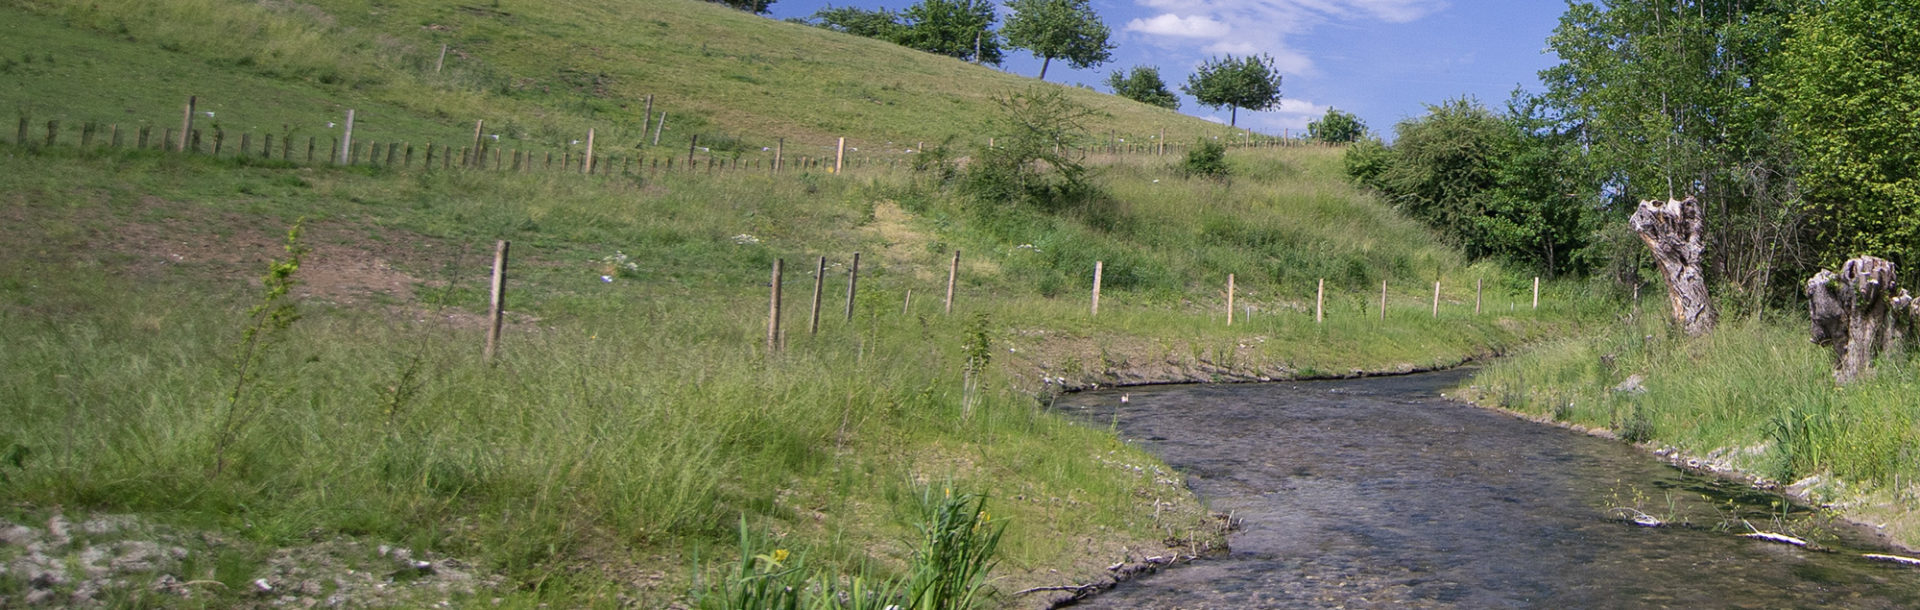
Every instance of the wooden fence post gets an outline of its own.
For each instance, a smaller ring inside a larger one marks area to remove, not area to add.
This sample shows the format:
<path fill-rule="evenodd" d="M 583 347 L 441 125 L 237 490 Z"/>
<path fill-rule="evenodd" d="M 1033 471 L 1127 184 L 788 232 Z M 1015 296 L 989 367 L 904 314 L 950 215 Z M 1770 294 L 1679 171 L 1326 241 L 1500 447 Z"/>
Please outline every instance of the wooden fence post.
<path fill-rule="evenodd" d="M 239 149 L 239 157 L 245 157 L 251 155 L 251 136 L 250 132 L 243 132 Z"/>
<path fill-rule="evenodd" d="M 652 146 L 658 146 L 661 134 L 664 130 L 665 123 L 667 122 L 667 112 L 663 110 L 660 115 L 658 123 L 653 135 L 652 142 Z"/>
<path fill-rule="evenodd" d="M 49 120 L 46 126 L 46 136 L 45 145 L 50 148 L 56 144 L 58 131 L 59 121 L 56 119 Z"/>
<path fill-rule="evenodd" d="M 443 42 L 438 57 L 436 60 L 434 73 L 438 74 L 441 73 L 444 64 L 444 60 L 448 50 L 448 45 Z"/>
<path fill-rule="evenodd" d="M 951 314 L 956 284 L 958 267 L 960 260 L 960 250 L 956 248 L 950 264 L 949 275 L 947 283 L 944 310 L 946 314 Z"/>
<path fill-rule="evenodd" d="M 1381 293 L 1379 313 L 1379 319 L 1383 321 L 1386 319 L 1387 302 L 1388 292 L 1388 284 L 1386 280 L 1383 280 Z"/>
<path fill-rule="evenodd" d="M 686 163 L 689 170 L 695 169 L 695 153 L 697 149 L 698 134 L 690 136 L 690 140 Z"/>
<path fill-rule="evenodd" d="M 1480 315 L 1482 310 L 1483 278 L 1476 278 L 1475 308 L 1474 312 L 1476 316 Z"/>
<path fill-rule="evenodd" d="M 583 160 L 582 173 L 591 175 L 594 161 L 594 152 L 595 130 L 591 127 L 587 135 L 585 156 Z"/>
<path fill-rule="evenodd" d="M 1432 304 L 1432 317 L 1437 319 L 1440 298 L 1441 286 L 1441 282 L 1437 280 L 1434 284 L 1434 288 Z"/>
<path fill-rule="evenodd" d="M 472 149 L 476 154 L 473 156 L 478 157 L 477 153 L 480 149 L 484 123 L 484 119 L 477 119 L 472 140 Z M 463 151 L 463 166 L 470 167 L 484 167 L 476 158 L 469 158 Z"/>
<path fill-rule="evenodd" d="M 193 129 L 193 123 L 197 100 L 197 96 L 189 96 L 185 109 L 183 121 L 180 133 L 180 138 L 176 150 L 183 152 L 188 151 L 189 139 Z"/>
<path fill-rule="evenodd" d="M 770 289 L 770 310 L 768 322 L 767 347 L 769 354 L 780 351 L 780 335 L 783 259 L 776 258 L 772 266 Z"/>
<path fill-rule="evenodd" d="M 1226 325 L 1231 326 L 1234 321 L 1235 293 L 1235 275 L 1230 273 L 1227 279 L 1226 302 Z"/>
<path fill-rule="evenodd" d="M 834 166 L 834 173 L 837 175 L 841 174 L 843 170 L 845 149 L 845 137 L 839 137 L 837 142 L 836 155 Z"/>
<path fill-rule="evenodd" d="M 648 136 L 653 107 L 654 94 L 649 94 L 646 96 L 645 107 L 642 117 L 642 128 L 641 141 L 645 142 Z"/>
<path fill-rule="evenodd" d="M 1094 271 L 1091 304 L 1091 315 L 1097 316 L 1099 309 L 1099 305 L 1103 272 L 1103 261 L 1096 261 L 1096 265 Z"/>
<path fill-rule="evenodd" d="M 1539 302 L 1540 286 L 1540 278 L 1536 275 L 1533 279 L 1533 291 L 1532 308 L 1537 310 Z"/>
<path fill-rule="evenodd" d="M 122 137 L 120 129 L 117 123 L 110 126 L 110 141 L 111 147 L 117 149 L 122 147 Z"/>
<path fill-rule="evenodd" d="M 342 153 L 336 162 L 344 165 L 349 164 L 353 149 L 352 140 L 352 135 L 355 117 L 355 109 L 348 109 L 347 111 L 344 132 L 342 139 Z"/>
<path fill-rule="evenodd" d="M 506 268 L 510 243 L 504 239 L 496 242 L 496 249 L 491 279 L 491 294 L 489 310 L 489 323 L 484 352 L 484 360 L 491 362 L 498 350 L 503 321 L 503 315 L 506 281 Z"/>
<path fill-rule="evenodd" d="M 1324 317 L 1324 278 L 1320 278 L 1317 283 L 1315 313 L 1315 318 L 1316 324 L 1323 323 Z"/>
<path fill-rule="evenodd" d="M 778 173 L 782 170 L 783 164 L 784 137 L 777 139 L 772 167 L 773 173 Z"/>
<path fill-rule="evenodd" d="M 850 323 L 853 319 L 855 299 L 857 288 L 857 283 L 859 271 L 860 253 L 856 252 L 853 255 L 849 273 L 845 311 L 845 320 Z"/>
<path fill-rule="evenodd" d="M 24 149 L 28 144 L 27 140 L 30 122 L 28 117 L 23 115 L 19 119 L 17 133 L 15 143 Z"/>
<path fill-rule="evenodd" d="M 824 272 L 826 265 L 826 256 L 820 256 L 818 260 L 816 269 L 809 328 L 809 335 L 817 334 L 819 322 L 824 282 Z"/>
<path fill-rule="evenodd" d="M 910 309 L 912 294 L 912 289 L 908 288 L 906 291 L 903 303 L 902 315 L 905 315 L 909 313 Z"/>

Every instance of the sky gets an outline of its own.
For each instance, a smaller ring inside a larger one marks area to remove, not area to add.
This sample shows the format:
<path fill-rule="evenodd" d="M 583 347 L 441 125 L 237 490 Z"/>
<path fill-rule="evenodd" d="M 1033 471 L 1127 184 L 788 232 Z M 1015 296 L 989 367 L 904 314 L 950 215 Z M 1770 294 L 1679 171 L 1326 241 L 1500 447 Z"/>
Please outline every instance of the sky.
<path fill-rule="evenodd" d="M 1394 123 L 1426 114 L 1426 105 L 1468 95 L 1499 110 L 1517 87 L 1539 92 L 1538 72 L 1558 62 L 1543 49 L 1566 4 L 1557 0 L 1092 0 L 1091 5 L 1113 31 L 1113 62 L 1079 71 L 1056 60 L 1048 70 L 1047 81 L 1088 86 L 1111 92 L 1104 83 L 1109 73 L 1141 65 L 1158 67 L 1163 80 L 1181 99 L 1180 112 L 1226 123 L 1229 109 L 1203 107 L 1178 89 L 1196 68 L 1211 57 L 1260 53 L 1272 56 L 1283 77 L 1281 106 L 1273 111 L 1239 112 L 1239 126 L 1274 135 L 1300 131 L 1332 107 L 1358 115 L 1370 129 L 1390 138 Z M 777 0 L 769 9 L 772 18 L 806 17 L 827 5 L 903 10 L 918 0 Z M 1036 77 L 1042 63 L 1025 50 L 1009 49 L 1000 70 Z"/>

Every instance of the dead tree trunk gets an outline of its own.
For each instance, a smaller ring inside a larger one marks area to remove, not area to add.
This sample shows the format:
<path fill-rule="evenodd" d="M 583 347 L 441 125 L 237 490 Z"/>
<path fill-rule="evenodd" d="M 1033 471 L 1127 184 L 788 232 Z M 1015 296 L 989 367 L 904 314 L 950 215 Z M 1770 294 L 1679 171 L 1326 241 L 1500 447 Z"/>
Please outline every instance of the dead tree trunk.
<path fill-rule="evenodd" d="M 1812 339 L 1816 344 L 1833 347 L 1835 358 L 1834 382 L 1844 384 L 1870 376 L 1873 358 L 1886 347 L 1893 333 L 1893 324 L 1890 317 L 1895 307 L 1897 280 L 1895 264 L 1869 255 L 1848 260 L 1839 273 L 1823 270 L 1807 281 L 1805 292 L 1809 296 Z M 1911 308 L 1912 299 L 1908 297 L 1901 303 Z"/>
<path fill-rule="evenodd" d="M 1663 204 L 1643 200 L 1630 218 L 1631 227 L 1649 247 L 1666 281 L 1672 318 L 1689 336 L 1701 336 L 1711 331 L 1716 323 L 1716 315 L 1710 302 L 1702 268 L 1703 242 L 1703 222 L 1699 204 L 1692 196 L 1682 200 L 1670 200 Z"/>

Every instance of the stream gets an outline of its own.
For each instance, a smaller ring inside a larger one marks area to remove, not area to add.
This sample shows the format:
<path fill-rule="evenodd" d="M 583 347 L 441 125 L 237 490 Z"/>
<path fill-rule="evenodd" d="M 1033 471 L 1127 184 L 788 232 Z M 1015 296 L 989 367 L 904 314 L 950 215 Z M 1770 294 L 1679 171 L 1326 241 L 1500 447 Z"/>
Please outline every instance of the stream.
<path fill-rule="evenodd" d="M 1132 580 L 1074 605 L 1078 608 L 1911 608 L 1920 607 L 1920 569 L 1860 558 L 1860 553 L 1883 552 L 1870 534 L 1741 483 L 1686 472 L 1627 445 L 1443 399 L 1438 392 L 1458 385 L 1471 371 L 1455 370 L 1409 376 L 1301 383 L 1163 386 L 1084 392 L 1061 397 L 1055 407 L 1118 433 L 1186 474 L 1189 485 L 1214 511 L 1231 514 L 1241 525 L 1229 535 L 1230 552 Z M 1756 530 L 1791 534 L 1815 544 L 1807 549 L 1739 536 Z M 1661 520 L 1659 528 L 1636 524 L 1633 517 Z"/>

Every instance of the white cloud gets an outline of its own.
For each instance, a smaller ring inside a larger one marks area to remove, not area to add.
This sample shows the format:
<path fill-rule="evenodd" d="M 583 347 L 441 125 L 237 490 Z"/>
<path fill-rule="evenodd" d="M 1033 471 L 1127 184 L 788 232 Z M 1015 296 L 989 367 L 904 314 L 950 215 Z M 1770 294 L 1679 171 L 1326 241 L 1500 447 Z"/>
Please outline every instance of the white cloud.
<path fill-rule="evenodd" d="M 1199 15 L 1184 17 L 1169 13 L 1164 13 L 1148 19 L 1134 19 L 1127 23 L 1124 30 L 1152 35 L 1191 38 L 1218 38 L 1228 34 L 1231 30 L 1226 24 L 1208 17 Z"/>
<path fill-rule="evenodd" d="M 1259 53 L 1270 54 L 1283 74 L 1316 75 L 1313 59 L 1289 45 L 1287 38 L 1307 33 L 1325 24 L 1360 21 L 1410 22 L 1447 7 L 1447 0 L 1135 0 L 1136 4 L 1159 10 L 1160 14 L 1150 18 L 1131 20 L 1124 30 L 1159 37 L 1193 40 L 1200 51 L 1210 54 L 1231 54 L 1239 56 Z M 1157 44 L 1174 47 L 1185 46 L 1173 40 L 1156 40 Z"/>

